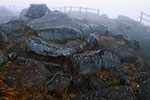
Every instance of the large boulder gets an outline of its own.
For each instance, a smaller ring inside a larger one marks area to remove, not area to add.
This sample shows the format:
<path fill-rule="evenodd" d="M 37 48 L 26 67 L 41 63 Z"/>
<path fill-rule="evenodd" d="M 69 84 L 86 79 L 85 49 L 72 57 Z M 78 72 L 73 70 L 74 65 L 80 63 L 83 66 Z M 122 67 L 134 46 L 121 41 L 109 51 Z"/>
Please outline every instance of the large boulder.
<path fill-rule="evenodd" d="M 92 24 L 91 23 L 90 28 L 91 33 L 99 34 L 106 35 L 106 34 L 108 31 L 108 27 L 104 25 L 100 24 Z"/>
<path fill-rule="evenodd" d="M 28 10 L 25 15 L 26 16 L 31 18 L 35 18 L 33 19 L 38 18 L 39 18 L 43 16 L 50 11 L 46 4 L 31 4 Z"/>
<path fill-rule="evenodd" d="M 3 55 L 3 54 L 0 49 L 0 65 L 2 65 L 7 59 L 7 57 Z"/>
<path fill-rule="evenodd" d="M 27 49 L 30 51 L 32 51 L 36 53 L 37 54 L 45 56 L 53 56 L 51 57 L 65 56 L 67 57 L 72 55 L 77 51 L 72 48 L 67 47 L 63 47 L 63 46 L 57 44 L 49 43 L 46 42 L 39 38 L 34 36 L 30 36 L 26 41 Z"/>
<path fill-rule="evenodd" d="M 137 89 L 137 96 L 139 100 L 150 100 L 150 79 L 147 80 L 141 83 Z"/>
<path fill-rule="evenodd" d="M 0 27 L 5 34 L 7 35 L 11 34 L 16 31 L 20 29 L 20 28 L 24 26 L 25 22 L 21 20 L 13 20 L 8 22 L 7 22 L 0 25 Z"/>
<path fill-rule="evenodd" d="M 32 64 L 28 66 L 25 66 L 20 73 L 20 74 L 19 78 L 22 85 L 24 85 L 33 86 L 38 85 L 49 78 L 49 77 L 53 75 L 43 66 L 43 65 L 39 63 L 34 63 L 36 64 Z"/>
<path fill-rule="evenodd" d="M 33 20 L 31 19 L 33 18 L 26 17 L 25 14 L 27 13 L 28 9 L 29 8 L 25 8 L 21 11 L 20 16 L 20 20 L 22 20 L 26 22 Z"/>
<path fill-rule="evenodd" d="M 136 96 L 134 95 L 133 91 L 130 87 L 124 86 L 118 86 L 120 87 L 111 88 L 102 90 L 98 90 L 93 92 L 88 93 L 87 95 L 83 95 L 83 96 L 71 99 L 69 100 L 137 100 Z M 142 100 L 147 100 L 145 99 L 144 99 Z"/>
<path fill-rule="evenodd" d="M 99 40 L 98 36 L 94 34 L 90 34 L 90 35 L 87 40 L 87 49 L 90 50 L 94 49 L 95 46 L 97 46 Z"/>
<path fill-rule="evenodd" d="M 112 68 L 113 69 L 120 69 L 121 67 L 121 65 L 120 58 L 114 54 L 110 51 L 105 51 L 102 53 L 104 53 L 101 57 L 103 64 L 105 69 L 109 69 L 108 70 Z"/>
<path fill-rule="evenodd" d="M 117 55 L 110 51 L 101 50 L 99 53 L 100 53 L 102 61 L 102 64 L 107 71 L 112 75 L 119 76 L 123 74 L 122 72 L 120 59 Z"/>
<path fill-rule="evenodd" d="M 25 21 L 29 21 L 34 19 L 39 18 L 45 15 L 49 12 L 50 12 L 50 11 L 46 4 L 31 4 L 29 8 L 22 10 L 20 17 L 20 19 L 24 20 Z"/>
<path fill-rule="evenodd" d="M 97 53 L 96 51 L 93 51 L 89 53 L 77 54 L 73 56 L 72 61 L 74 70 L 78 71 L 80 74 L 88 74 L 95 73 L 100 71 L 102 66 L 102 61 L 100 57 Z"/>
<path fill-rule="evenodd" d="M 86 36 L 89 36 L 87 35 L 89 34 L 84 32 L 86 28 L 87 26 L 88 28 L 88 25 L 84 23 L 80 22 L 80 23 L 75 20 L 71 18 L 66 14 L 62 13 L 58 11 L 53 11 L 44 16 L 29 22 L 29 26 L 36 31 L 37 31 L 38 36 L 45 40 L 58 40 L 71 39 L 78 38 Z"/>

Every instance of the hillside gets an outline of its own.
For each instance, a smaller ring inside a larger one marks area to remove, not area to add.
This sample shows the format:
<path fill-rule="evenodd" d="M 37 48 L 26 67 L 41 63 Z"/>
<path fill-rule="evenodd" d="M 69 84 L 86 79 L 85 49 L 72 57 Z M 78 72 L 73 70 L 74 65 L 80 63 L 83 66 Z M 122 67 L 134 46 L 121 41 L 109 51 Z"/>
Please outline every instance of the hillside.
<path fill-rule="evenodd" d="M 84 13 L 80 13 L 75 12 L 71 13 L 68 13 L 68 15 L 74 18 L 76 18 L 81 19 L 81 20 L 85 18 L 89 20 L 90 23 L 94 23 L 101 24 L 108 26 L 108 28 L 111 32 L 115 34 L 119 34 L 123 35 L 126 39 L 133 40 L 137 40 L 139 43 L 142 50 L 143 57 L 149 61 L 150 57 L 150 46 L 149 48 L 150 40 L 150 27 L 143 25 L 136 21 L 128 17 L 120 15 L 120 16 L 117 17 L 119 18 L 113 19 L 109 18 L 108 16 L 104 14 L 99 16 L 95 15 L 97 14 L 93 14 L 91 13 L 87 14 L 87 17 Z"/>
<path fill-rule="evenodd" d="M 112 30 L 108 29 L 108 27 L 97 22 L 93 22 L 85 20 L 81 20 L 72 18 L 66 14 L 58 11 L 52 11 L 48 8 L 46 4 L 31 4 L 29 8 L 23 10 L 20 15 L 20 18 L 13 20 L 0 24 L 0 100 L 150 100 L 150 67 L 147 63 L 143 57 L 142 50 L 138 42 L 134 40 L 130 40 L 119 33 Z M 134 23 L 138 22 L 131 22 Z"/>

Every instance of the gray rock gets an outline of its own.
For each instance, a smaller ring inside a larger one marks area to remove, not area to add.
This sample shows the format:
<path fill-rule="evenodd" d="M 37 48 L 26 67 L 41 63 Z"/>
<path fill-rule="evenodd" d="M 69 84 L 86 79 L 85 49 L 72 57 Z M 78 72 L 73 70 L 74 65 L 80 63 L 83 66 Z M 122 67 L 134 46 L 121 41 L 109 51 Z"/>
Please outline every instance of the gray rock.
<path fill-rule="evenodd" d="M 51 70 L 56 67 L 62 67 L 58 64 L 49 62 L 42 61 L 38 61 L 34 59 L 21 57 L 18 57 L 17 60 L 17 64 L 25 66 L 35 65 L 33 64 L 39 63 L 43 65 L 44 66 L 49 70 L 51 69 Z"/>
<path fill-rule="evenodd" d="M 139 100 L 150 100 L 150 79 L 147 80 L 141 83 L 137 89 L 137 96 Z"/>
<path fill-rule="evenodd" d="M 91 33 L 100 34 L 105 35 L 107 33 L 108 29 L 108 27 L 104 25 L 98 24 L 91 24 L 90 27 Z"/>
<path fill-rule="evenodd" d="M 72 61 L 74 70 L 78 71 L 80 74 L 89 74 L 99 72 L 101 69 L 102 63 L 101 59 L 98 55 L 96 51 L 91 51 L 93 52 L 81 54 L 77 54 L 73 56 Z"/>
<path fill-rule="evenodd" d="M 99 37 L 94 34 L 90 34 L 90 35 L 87 40 L 87 46 L 88 50 L 92 50 L 98 43 L 99 38 L 97 38 Z"/>
<path fill-rule="evenodd" d="M 93 90 L 102 90 L 106 88 L 106 85 L 104 81 L 96 77 L 92 77 L 91 75 L 90 80 L 90 86 L 91 86 Z"/>
<path fill-rule="evenodd" d="M 96 91 L 92 92 L 89 93 L 80 97 L 74 98 L 69 100 L 137 100 L 137 99 L 133 92 L 131 88 L 126 86 L 120 86 L 118 87 L 112 88 L 101 90 Z M 144 100 L 146 100 L 145 98 Z"/>
<path fill-rule="evenodd" d="M 72 41 L 70 41 L 66 43 L 66 46 L 73 47 L 78 47 L 79 45 L 78 41 L 76 40 Z"/>
<path fill-rule="evenodd" d="M 140 72 L 136 73 L 133 77 L 133 80 L 136 82 L 140 83 L 148 79 L 150 75 L 149 73 L 145 72 Z"/>
<path fill-rule="evenodd" d="M 136 68 L 138 72 L 143 72 L 150 73 L 150 67 L 145 61 L 137 60 L 135 64 Z"/>
<path fill-rule="evenodd" d="M 8 59 L 13 60 L 17 57 L 17 53 L 16 52 L 12 52 L 12 53 L 7 54 Z"/>
<path fill-rule="evenodd" d="M 38 31 L 38 36 L 43 39 L 46 40 L 61 40 L 70 39 L 74 39 L 80 37 L 80 33 L 79 35 L 80 32 L 74 28 L 64 27 L 58 27 L 56 28 L 51 28 Z"/>
<path fill-rule="evenodd" d="M 127 78 L 129 77 L 123 76 L 120 80 L 120 84 L 125 85 L 131 86 L 129 85 L 131 85 L 131 81 Z"/>
<path fill-rule="evenodd" d="M 22 85 L 33 86 L 39 85 L 41 83 L 46 80 L 51 76 L 53 75 L 43 66 L 43 65 L 39 63 L 34 63 L 36 64 L 33 64 L 29 66 L 25 66 L 21 72 L 20 73 L 19 78 Z"/>
<path fill-rule="evenodd" d="M 75 90 L 80 91 L 84 89 L 85 87 L 88 88 L 86 86 L 88 85 L 88 81 L 87 81 L 86 77 L 82 76 L 84 75 L 81 75 L 73 77 L 71 84 L 72 82 L 72 86 Z"/>
<path fill-rule="evenodd" d="M 24 15 L 27 13 L 28 9 L 29 8 L 26 8 L 22 10 L 20 14 L 20 20 L 22 20 L 26 22 L 28 22 L 34 19 L 31 18 Z"/>
<path fill-rule="evenodd" d="M 71 18 L 66 14 L 62 13 L 58 11 L 53 11 L 51 12 L 46 15 L 42 17 L 29 22 L 28 24 L 33 30 L 37 31 L 38 36 L 45 40 L 58 40 L 71 39 L 78 38 L 82 37 L 87 36 L 90 34 L 88 33 L 83 31 L 85 31 L 84 29 L 90 25 L 80 22 L 80 23 L 75 20 Z"/>
<path fill-rule="evenodd" d="M 87 47 L 87 41 L 85 41 L 79 45 L 76 50 L 79 52 L 83 51 L 83 49 Z"/>
<path fill-rule="evenodd" d="M 35 18 L 39 18 L 45 15 L 50 11 L 46 4 L 31 4 L 27 11 L 25 15 L 26 16 L 30 18 L 37 19 Z"/>
<path fill-rule="evenodd" d="M 8 43 L 8 39 L 5 33 L 0 29 L 0 41 L 6 43 Z"/>
<path fill-rule="evenodd" d="M 23 28 L 24 23 L 25 25 L 24 21 L 18 20 L 13 20 L 8 22 L 7 22 L 0 25 L 0 27 L 5 34 L 7 35 L 11 34 L 16 31 L 20 29 L 22 26 Z"/>
<path fill-rule="evenodd" d="M 63 74 L 56 73 L 51 80 L 49 80 L 46 84 L 45 89 L 46 93 L 50 91 L 54 91 L 61 88 L 65 88 L 69 86 L 71 81 L 71 77 L 68 76 Z"/>
<path fill-rule="evenodd" d="M 30 36 L 26 41 L 26 44 L 29 51 L 32 51 L 36 53 L 37 54 L 45 56 L 51 56 L 53 57 L 64 56 L 68 57 L 66 56 L 70 56 L 76 52 L 77 51 L 72 48 L 64 47 L 60 45 L 51 43 L 48 43 L 39 38 L 34 36 Z"/>
<path fill-rule="evenodd" d="M 129 40 L 127 41 L 131 47 L 138 49 L 140 48 L 140 45 L 138 41 L 134 40 Z"/>
<path fill-rule="evenodd" d="M 105 51 L 102 53 L 105 53 L 101 56 L 102 62 L 102 63 L 105 69 L 107 70 L 112 74 L 120 74 L 118 73 L 120 69 L 121 71 L 121 65 L 120 58 L 111 52 L 109 51 Z"/>
<path fill-rule="evenodd" d="M 7 62 L 7 57 L 3 55 L 3 54 L 0 49 L 0 67 L 6 60 Z"/>

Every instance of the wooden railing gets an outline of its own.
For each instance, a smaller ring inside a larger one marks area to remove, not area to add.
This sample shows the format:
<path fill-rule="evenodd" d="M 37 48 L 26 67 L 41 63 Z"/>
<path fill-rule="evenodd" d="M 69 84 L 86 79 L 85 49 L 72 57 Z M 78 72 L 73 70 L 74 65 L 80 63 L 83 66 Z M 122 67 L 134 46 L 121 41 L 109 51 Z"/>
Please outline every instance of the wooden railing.
<path fill-rule="evenodd" d="M 75 7 L 69 6 L 67 7 L 49 7 L 52 11 L 55 10 L 57 10 L 65 13 L 69 13 L 70 12 L 71 13 L 75 11 L 80 13 L 83 12 L 86 14 L 90 12 L 93 13 L 98 14 L 96 15 L 100 15 L 100 10 L 98 9 L 89 8 L 83 7 Z M 17 12 L 22 10 L 26 7 L 15 6 L 11 5 L 5 7 L 9 9 L 12 11 L 16 11 Z"/>
<path fill-rule="evenodd" d="M 96 15 L 100 15 L 100 10 L 98 9 L 89 8 L 83 7 L 75 7 L 69 6 L 71 7 L 48 7 L 52 10 L 58 10 L 65 13 L 71 12 L 69 13 L 75 12 L 75 11 L 80 13 L 83 12 L 86 14 L 90 12 L 93 13 L 98 14 Z"/>
<path fill-rule="evenodd" d="M 150 15 L 147 14 L 143 12 L 139 12 L 141 13 L 140 20 L 141 25 L 143 21 L 145 21 L 149 23 L 150 23 Z M 146 18 L 145 19 L 145 17 L 146 17 Z"/>

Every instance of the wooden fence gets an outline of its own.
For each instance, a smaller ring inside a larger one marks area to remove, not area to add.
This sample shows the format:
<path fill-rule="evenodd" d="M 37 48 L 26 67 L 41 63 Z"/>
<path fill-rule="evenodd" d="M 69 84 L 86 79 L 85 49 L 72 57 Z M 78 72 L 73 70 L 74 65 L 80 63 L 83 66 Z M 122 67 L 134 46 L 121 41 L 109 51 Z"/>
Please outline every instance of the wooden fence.
<path fill-rule="evenodd" d="M 49 7 L 52 11 L 55 10 L 61 11 L 61 12 L 65 13 L 69 13 L 70 12 L 71 13 L 77 11 L 75 12 L 84 13 L 87 15 L 87 13 L 91 12 L 92 13 L 96 13 L 94 14 L 100 15 L 100 10 L 98 9 L 89 8 L 83 7 L 75 7 L 70 6 L 66 7 Z M 10 5 L 5 7 L 12 11 L 18 12 L 24 9 L 25 7 L 16 6 Z"/>
<path fill-rule="evenodd" d="M 86 14 L 87 16 L 87 13 L 94 13 L 98 15 L 100 15 L 100 10 L 98 9 L 89 8 L 85 7 L 75 7 L 69 6 L 71 7 L 48 7 L 52 10 L 56 10 L 66 13 L 71 12 L 69 13 L 76 12 L 82 13 L 82 12 Z"/>
<path fill-rule="evenodd" d="M 150 15 L 147 14 L 143 12 L 139 12 L 141 13 L 140 20 L 141 25 L 143 21 L 145 21 L 149 23 L 150 23 Z M 145 17 L 146 17 L 146 18 L 145 19 Z"/>

